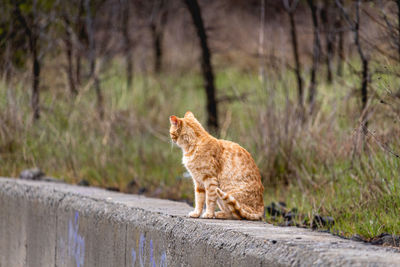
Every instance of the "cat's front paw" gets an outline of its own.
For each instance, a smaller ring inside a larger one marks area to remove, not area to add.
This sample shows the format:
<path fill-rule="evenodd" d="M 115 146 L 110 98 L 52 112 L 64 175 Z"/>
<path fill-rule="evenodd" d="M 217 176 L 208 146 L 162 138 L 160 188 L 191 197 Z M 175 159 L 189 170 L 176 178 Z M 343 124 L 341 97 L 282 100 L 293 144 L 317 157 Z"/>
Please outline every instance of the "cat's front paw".
<path fill-rule="evenodd" d="M 209 212 L 205 212 L 201 217 L 202 218 L 209 219 L 214 217 L 214 213 Z"/>
<path fill-rule="evenodd" d="M 195 210 L 191 212 L 188 214 L 189 217 L 194 218 L 198 218 L 200 216 L 201 212 Z"/>

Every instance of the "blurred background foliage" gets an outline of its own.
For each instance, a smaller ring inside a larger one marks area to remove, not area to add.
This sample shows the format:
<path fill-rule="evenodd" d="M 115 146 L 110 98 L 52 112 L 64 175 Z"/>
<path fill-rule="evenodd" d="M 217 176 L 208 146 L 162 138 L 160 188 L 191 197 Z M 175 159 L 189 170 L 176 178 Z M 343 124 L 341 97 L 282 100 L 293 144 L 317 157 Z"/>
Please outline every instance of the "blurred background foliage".
<path fill-rule="evenodd" d="M 0 175 L 17 177 L 23 169 L 38 167 L 49 175 L 71 183 L 88 184 L 125 192 L 193 202 L 193 185 L 181 162 L 181 151 L 170 143 L 168 115 L 181 116 L 190 109 L 207 128 L 219 137 L 237 142 L 251 152 L 261 172 L 265 189 L 265 203 L 284 201 L 288 210 L 294 208 L 298 211 L 296 222 L 308 225 L 317 214 L 333 217 L 335 224 L 329 226 L 331 231 L 346 236 L 358 234 L 368 239 L 383 233 L 400 234 L 400 86 L 400 42 L 399 1 L 251 0 L 198 0 L 95 0 L 16 0 L 0 0 L 0 134 Z M 275 217 L 267 214 L 267 221 L 276 221 Z"/>

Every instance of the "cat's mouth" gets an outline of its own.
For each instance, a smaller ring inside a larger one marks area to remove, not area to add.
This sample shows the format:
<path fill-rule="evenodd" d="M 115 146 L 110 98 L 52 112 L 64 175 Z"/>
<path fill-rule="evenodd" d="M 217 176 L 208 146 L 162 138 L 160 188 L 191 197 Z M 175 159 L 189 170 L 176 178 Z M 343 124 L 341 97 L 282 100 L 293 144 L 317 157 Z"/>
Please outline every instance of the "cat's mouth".
<path fill-rule="evenodd" d="M 171 133 L 170 135 L 173 142 L 176 143 L 178 138 L 178 136 L 174 134 Z"/>

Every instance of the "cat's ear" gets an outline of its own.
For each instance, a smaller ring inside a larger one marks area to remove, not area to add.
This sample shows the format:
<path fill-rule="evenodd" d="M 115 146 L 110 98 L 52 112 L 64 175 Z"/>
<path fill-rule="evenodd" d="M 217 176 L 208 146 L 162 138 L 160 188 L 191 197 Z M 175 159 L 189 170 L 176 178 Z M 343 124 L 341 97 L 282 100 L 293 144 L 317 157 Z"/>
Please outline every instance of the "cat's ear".
<path fill-rule="evenodd" d="M 178 126 L 179 122 L 179 119 L 175 116 L 174 115 L 169 117 L 171 125 Z"/>
<path fill-rule="evenodd" d="M 190 111 L 188 111 L 186 112 L 184 117 L 187 118 L 195 118 L 192 112 Z"/>

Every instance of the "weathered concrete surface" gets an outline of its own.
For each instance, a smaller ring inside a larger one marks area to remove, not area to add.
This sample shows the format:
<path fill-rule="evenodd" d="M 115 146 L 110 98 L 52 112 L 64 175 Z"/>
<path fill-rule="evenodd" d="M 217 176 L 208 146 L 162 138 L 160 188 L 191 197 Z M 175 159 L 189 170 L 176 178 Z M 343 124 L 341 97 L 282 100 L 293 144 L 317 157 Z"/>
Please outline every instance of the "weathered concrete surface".
<path fill-rule="evenodd" d="M 95 188 L 80 187 L 71 185 L 0 178 L 0 267 L 16 266 L 248 266 L 312 266 L 316 265 L 351 266 L 400 266 L 400 253 L 397 249 L 374 246 L 342 239 L 329 234 L 291 227 L 283 228 L 259 222 L 191 219 L 184 216 L 192 209 L 187 205 L 182 203 L 111 192 Z"/>

